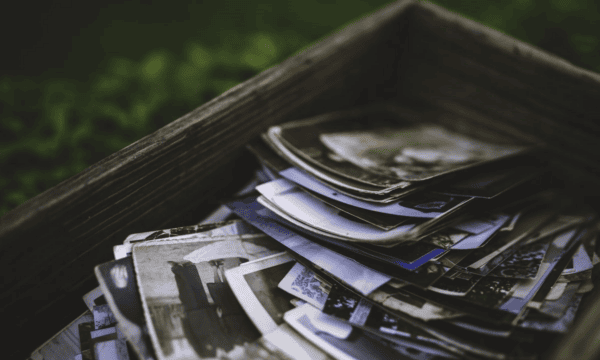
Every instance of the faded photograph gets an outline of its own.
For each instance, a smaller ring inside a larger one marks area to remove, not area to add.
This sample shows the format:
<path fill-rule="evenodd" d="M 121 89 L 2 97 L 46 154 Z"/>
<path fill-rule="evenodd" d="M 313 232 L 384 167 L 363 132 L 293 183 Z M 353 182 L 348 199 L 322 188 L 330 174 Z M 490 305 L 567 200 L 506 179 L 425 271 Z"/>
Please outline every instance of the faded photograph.
<path fill-rule="evenodd" d="M 470 165 L 503 157 L 519 151 L 523 148 L 512 146 L 502 146 L 476 140 L 447 130 L 441 127 L 432 125 L 408 128 L 379 128 L 368 131 L 329 133 L 320 135 L 320 141 L 332 151 L 329 157 L 333 159 L 340 158 L 370 172 L 381 175 L 409 181 L 423 180 Z"/>
<path fill-rule="evenodd" d="M 543 242 L 541 243 L 536 243 L 521 247 L 511 256 L 498 265 L 489 275 L 490 276 L 527 279 L 535 279 L 538 273 L 539 269 L 550 246 L 549 242 Z"/>
<path fill-rule="evenodd" d="M 137 353 L 140 359 L 145 360 L 154 360 L 155 358 L 144 314 L 141 300 L 139 296 L 135 275 L 133 261 L 131 257 L 127 257 L 100 265 L 95 268 L 96 277 L 107 300 L 108 304 L 125 336 L 133 348 Z"/>
<path fill-rule="evenodd" d="M 396 359 L 400 356 L 389 343 L 378 337 L 358 329 L 354 329 L 350 326 L 334 318 L 324 314 L 310 305 L 304 305 L 285 314 L 285 318 L 288 323 L 305 337 L 337 359 L 351 360 L 356 359 Z M 328 323 L 324 327 L 323 323 Z"/>
<path fill-rule="evenodd" d="M 291 301 L 294 297 L 278 287 L 278 285 L 296 263 L 288 262 L 279 265 L 244 275 L 244 279 L 248 284 L 253 294 L 272 319 L 279 325 L 284 322 L 283 317 L 285 312 L 293 308 Z"/>
<path fill-rule="evenodd" d="M 158 359 L 192 359 L 215 358 L 232 350 L 236 347 L 256 340 L 261 336 L 237 301 L 228 284 L 224 275 L 224 271 L 238 266 L 242 263 L 280 252 L 280 245 L 266 236 L 228 236 L 219 240 L 213 239 L 200 239 L 188 241 L 166 240 L 161 242 L 136 245 L 133 250 L 134 261 L 138 277 L 138 284 L 143 302 L 146 319 Z"/>

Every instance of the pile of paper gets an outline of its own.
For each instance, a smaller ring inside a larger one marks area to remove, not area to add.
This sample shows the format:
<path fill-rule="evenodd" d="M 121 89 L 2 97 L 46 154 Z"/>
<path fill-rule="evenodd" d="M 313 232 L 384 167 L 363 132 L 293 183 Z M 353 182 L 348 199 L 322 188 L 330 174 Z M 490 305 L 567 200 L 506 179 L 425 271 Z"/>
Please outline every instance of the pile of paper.
<path fill-rule="evenodd" d="M 597 220 L 596 215 L 554 187 L 545 169 L 533 155 L 535 147 L 434 124 L 408 122 L 393 112 L 364 110 L 331 114 L 273 127 L 249 147 L 262 164 L 255 181 L 199 225 L 130 235 L 122 245 L 115 246 L 115 261 L 97 266 L 96 274 L 107 305 L 90 305 L 94 316 L 79 322 L 80 358 L 104 359 L 101 353 L 109 350 L 125 359 L 124 340 L 130 344 L 129 357 L 144 359 L 333 359 L 535 359 L 547 346 L 547 340 L 570 329 L 584 293 L 592 289 L 592 268 L 600 261 L 596 253 Z M 90 326 L 98 311 L 111 309 L 115 320 Z M 91 340 L 80 323 L 101 332 L 111 344 Z"/>

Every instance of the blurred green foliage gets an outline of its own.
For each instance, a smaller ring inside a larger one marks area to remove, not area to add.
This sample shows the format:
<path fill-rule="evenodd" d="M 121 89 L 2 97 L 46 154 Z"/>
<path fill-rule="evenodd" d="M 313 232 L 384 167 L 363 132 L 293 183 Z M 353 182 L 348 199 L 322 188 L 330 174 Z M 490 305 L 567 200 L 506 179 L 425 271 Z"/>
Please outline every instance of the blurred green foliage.
<path fill-rule="evenodd" d="M 245 22 L 224 13 L 215 21 L 201 24 L 202 34 L 191 34 L 188 39 L 172 38 L 173 42 L 184 44 L 182 52 L 166 48 L 138 47 L 136 51 L 144 56 L 128 56 L 127 51 L 98 60 L 101 65 L 86 79 L 76 79 L 65 74 L 64 78 L 24 77 L 5 77 L 0 79 L 0 105 L 2 110 L 0 124 L 0 216 L 34 196 L 52 187 L 96 162 L 154 131 L 241 82 L 288 57 L 333 30 L 388 3 L 382 0 L 372 1 L 349 0 L 337 1 L 274 1 L 268 4 L 257 0 L 235 3 L 237 11 L 248 13 Z M 498 0 L 492 3 L 475 0 L 437 0 L 435 3 L 557 54 L 580 66 L 600 72 L 600 48 L 595 26 L 599 19 L 598 6 L 593 0 L 569 1 Z M 135 23 L 117 25 L 114 31 L 104 35 L 102 41 L 124 42 L 119 37 L 129 28 L 133 34 L 139 31 Z M 156 23 L 153 30 L 170 33 L 161 23 Z M 223 6 L 232 5 L 224 1 Z"/>

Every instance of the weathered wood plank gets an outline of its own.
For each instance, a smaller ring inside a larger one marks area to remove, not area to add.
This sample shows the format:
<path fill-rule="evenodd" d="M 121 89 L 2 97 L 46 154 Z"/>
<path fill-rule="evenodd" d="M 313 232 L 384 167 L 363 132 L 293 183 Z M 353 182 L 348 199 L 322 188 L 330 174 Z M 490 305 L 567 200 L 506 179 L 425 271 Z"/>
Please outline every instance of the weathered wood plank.
<path fill-rule="evenodd" d="M 243 156 L 243 145 L 271 124 L 358 105 L 375 100 L 383 93 L 390 90 L 389 76 L 397 71 L 395 63 L 402 52 L 403 32 L 407 24 L 403 21 L 414 1 L 401 1 L 357 22 L 318 43 L 300 55 L 289 59 L 234 88 L 199 108 L 98 163 L 10 212 L 0 219 L 0 242 L 4 275 L 0 303 L 6 323 L 16 325 L 12 335 L 22 341 L 5 351 L 10 357 L 22 357 L 53 333 L 47 329 L 59 329 L 79 311 L 76 305 L 93 280 L 93 265 L 110 260 L 112 246 L 120 242 L 130 233 L 190 224 L 180 222 L 190 210 L 200 213 L 211 210 L 207 205 L 230 193 L 245 180 L 243 174 L 249 174 L 253 163 Z"/>

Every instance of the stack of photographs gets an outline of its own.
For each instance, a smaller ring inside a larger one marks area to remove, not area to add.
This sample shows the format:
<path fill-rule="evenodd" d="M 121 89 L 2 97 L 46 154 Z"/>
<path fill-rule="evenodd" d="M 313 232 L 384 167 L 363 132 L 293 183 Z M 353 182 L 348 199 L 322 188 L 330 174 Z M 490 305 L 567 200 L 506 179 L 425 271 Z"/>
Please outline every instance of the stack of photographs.
<path fill-rule="evenodd" d="M 535 160 L 536 146 L 478 134 L 436 123 L 411 122 L 389 107 L 373 107 L 329 114 L 272 127 L 248 148 L 260 162 L 253 181 L 197 225 L 132 234 L 114 248 L 115 260 L 95 267 L 99 287 L 84 296 L 88 311 L 32 354 L 31 359 L 96 359 L 145 360 L 212 359 L 537 359 L 551 341 L 571 328 L 584 294 L 592 290 L 596 280 L 598 220 L 594 213 L 553 187 L 545 168 Z"/>
<path fill-rule="evenodd" d="M 583 293 L 592 289 L 592 269 L 597 262 L 596 239 L 598 225 L 595 214 L 553 186 L 547 171 L 534 155 L 541 150 L 537 144 L 519 143 L 488 134 L 482 135 L 443 124 L 410 121 L 392 108 L 367 108 L 327 114 L 271 127 L 249 147 L 271 180 L 257 186 L 254 194 L 232 200 L 226 205 L 240 217 L 287 248 L 295 266 L 280 280 L 279 287 L 305 304 L 283 316 L 290 325 L 334 358 L 363 358 L 358 349 L 381 344 L 406 358 L 537 358 L 540 340 L 569 330 Z M 242 285 L 233 290 L 240 301 L 249 295 Z M 232 283 L 239 278 L 242 268 L 226 272 Z"/>

